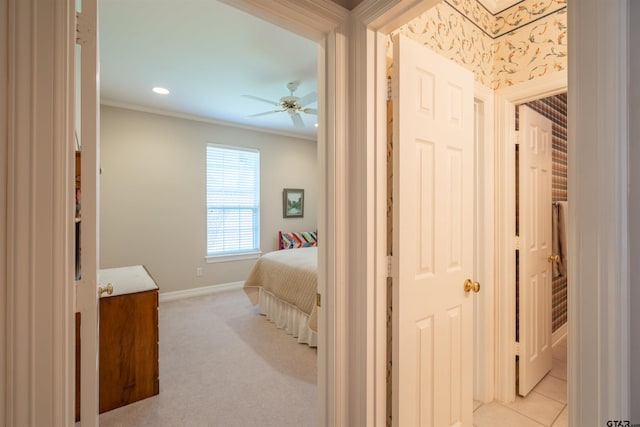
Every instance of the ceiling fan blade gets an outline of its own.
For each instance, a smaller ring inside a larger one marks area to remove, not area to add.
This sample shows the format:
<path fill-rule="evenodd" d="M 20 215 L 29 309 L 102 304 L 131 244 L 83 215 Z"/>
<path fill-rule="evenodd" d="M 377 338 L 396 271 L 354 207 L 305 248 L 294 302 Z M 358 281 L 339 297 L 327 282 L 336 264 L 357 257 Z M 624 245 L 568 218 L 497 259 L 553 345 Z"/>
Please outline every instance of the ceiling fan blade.
<path fill-rule="evenodd" d="M 302 111 L 307 114 L 312 114 L 317 115 L 317 109 L 311 108 L 306 108 L 302 110 Z"/>
<path fill-rule="evenodd" d="M 302 107 L 303 107 L 316 101 L 317 99 L 317 93 L 315 92 L 311 92 L 298 100 L 298 104 Z"/>
<path fill-rule="evenodd" d="M 302 119 L 298 112 L 290 115 L 291 119 L 293 123 L 296 128 L 304 128 L 304 124 Z"/>
<path fill-rule="evenodd" d="M 243 95 L 241 96 L 245 97 L 260 101 L 276 106 L 280 106 L 280 103 L 275 101 L 273 101 L 263 98 L 251 95 Z"/>
<path fill-rule="evenodd" d="M 256 117 L 268 115 L 280 112 L 282 112 L 282 110 L 275 110 L 271 111 L 255 114 L 247 116 L 248 117 Z"/>

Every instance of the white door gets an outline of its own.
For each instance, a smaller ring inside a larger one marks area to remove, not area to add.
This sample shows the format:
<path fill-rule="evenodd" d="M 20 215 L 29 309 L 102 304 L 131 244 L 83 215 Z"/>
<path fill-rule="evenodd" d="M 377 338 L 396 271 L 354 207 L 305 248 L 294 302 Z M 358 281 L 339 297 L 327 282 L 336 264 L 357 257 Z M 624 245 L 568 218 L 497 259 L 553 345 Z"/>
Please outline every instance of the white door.
<path fill-rule="evenodd" d="M 76 105 L 76 129 L 81 155 L 81 168 L 80 277 L 76 282 L 76 311 L 81 313 L 80 378 L 80 416 L 81 426 L 98 426 L 98 403 L 99 399 L 98 370 L 98 264 L 98 220 L 99 184 L 98 180 L 99 162 L 99 129 L 98 125 L 99 101 L 97 31 L 97 0 L 82 0 L 77 23 L 78 32 L 77 37 L 76 60 L 76 83 L 75 88 L 79 93 L 75 100 L 81 105 Z"/>
<path fill-rule="evenodd" d="M 474 199 L 473 78 L 472 73 L 425 47 L 397 34 L 394 38 L 393 125 L 393 331 L 392 339 L 393 382 L 393 426 L 472 426 L 473 350 L 472 333 L 473 293 L 464 289 L 465 281 L 473 276 L 473 235 Z"/>
<path fill-rule="evenodd" d="M 551 189 L 552 181 L 552 122 L 526 106 L 520 106 L 519 110 L 520 132 L 519 159 L 519 320 L 519 382 L 518 393 L 524 397 L 550 371 L 552 364 L 551 339 L 551 304 L 552 270 L 549 258 L 552 254 L 552 234 L 551 223 L 552 201 Z"/>

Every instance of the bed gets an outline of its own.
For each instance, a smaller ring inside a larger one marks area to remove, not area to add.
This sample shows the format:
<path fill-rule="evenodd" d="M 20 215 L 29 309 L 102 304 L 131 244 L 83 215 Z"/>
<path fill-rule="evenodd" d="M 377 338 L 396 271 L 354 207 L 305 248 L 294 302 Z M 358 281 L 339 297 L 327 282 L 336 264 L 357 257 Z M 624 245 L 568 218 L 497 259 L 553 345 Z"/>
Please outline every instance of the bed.
<path fill-rule="evenodd" d="M 264 315 L 278 327 L 297 338 L 299 343 L 305 343 L 312 347 L 317 347 L 317 318 L 316 305 L 317 283 L 317 246 L 307 246 L 275 251 L 264 254 L 256 263 L 249 274 L 244 284 L 244 290 L 251 302 L 259 307 L 260 313 Z"/>

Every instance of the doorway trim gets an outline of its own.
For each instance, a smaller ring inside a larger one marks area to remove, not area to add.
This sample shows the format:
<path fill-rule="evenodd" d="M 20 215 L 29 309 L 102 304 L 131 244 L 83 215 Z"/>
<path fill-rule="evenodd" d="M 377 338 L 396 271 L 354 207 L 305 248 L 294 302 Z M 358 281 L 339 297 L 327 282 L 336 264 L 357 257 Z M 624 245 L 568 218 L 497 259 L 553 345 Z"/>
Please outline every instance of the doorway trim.
<path fill-rule="evenodd" d="M 500 224 L 496 229 L 496 315 L 495 319 L 496 337 L 496 388 L 495 398 L 505 402 L 512 402 L 515 398 L 515 383 L 516 379 L 515 348 L 515 252 L 516 248 L 515 235 L 515 111 L 516 105 L 562 93 L 567 91 L 567 73 L 560 71 L 538 79 L 525 82 L 496 91 L 495 98 L 496 140 L 496 224 Z"/>
<path fill-rule="evenodd" d="M 630 301 L 629 252 L 629 122 L 629 65 L 630 61 L 629 36 L 629 10 L 631 0 L 604 2 L 597 0 L 569 0 L 568 10 L 569 52 L 568 131 L 569 258 L 568 269 L 568 388 L 569 420 L 572 425 L 604 424 L 609 420 L 628 420 L 630 413 L 630 395 L 639 392 L 630 388 L 630 309 L 638 310 L 638 301 Z"/>
<path fill-rule="evenodd" d="M 318 425 L 346 425 L 349 407 L 347 362 L 349 358 L 348 329 L 347 287 L 340 284 L 348 283 L 348 265 L 347 260 L 350 240 L 343 237 L 348 230 L 347 190 L 349 182 L 347 152 L 349 148 L 347 115 L 348 93 L 348 11 L 329 0 L 219 0 L 224 3 L 299 35 L 314 41 L 318 44 L 318 135 L 319 205 L 317 228 L 323 239 L 318 251 L 318 290 L 322 303 L 318 308 Z"/>
<path fill-rule="evenodd" d="M 495 267 L 496 257 L 495 234 L 496 225 L 495 210 L 495 151 L 496 141 L 494 136 L 495 112 L 494 91 L 475 81 L 474 99 L 476 143 L 475 150 L 475 221 L 474 276 L 482 285 L 482 290 L 474 299 L 474 348 L 477 352 L 474 357 L 474 385 L 473 398 L 487 404 L 495 398 L 495 314 L 496 276 Z"/>
<path fill-rule="evenodd" d="M 358 338 L 352 342 L 351 354 L 367 360 L 351 366 L 351 372 L 359 375 L 352 381 L 359 396 L 351 405 L 353 409 L 350 425 L 369 425 L 382 427 L 386 425 L 387 379 L 387 194 L 387 75 L 386 46 L 389 33 L 437 4 L 439 0 L 365 0 L 352 12 L 351 39 L 352 106 L 351 113 L 352 136 L 351 141 L 353 184 L 352 224 L 358 233 L 357 246 L 352 247 L 353 260 L 359 264 L 359 275 L 353 274 L 350 282 L 352 301 L 366 301 L 366 307 L 352 306 L 352 336 Z M 483 292 L 479 299 L 478 319 L 490 330 L 481 339 L 481 347 L 485 357 L 476 364 L 485 373 L 474 393 L 482 401 L 492 401 L 494 390 L 494 351 L 493 314 L 494 250 L 493 155 L 494 149 L 494 92 L 476 83 L 474 98 L 482 102 L 485 108 L 484 140 L 490 142 L 484 146 L 483 156 L 487 162 L 482 172 L 484 182 L 489 183 L 484 189 L 488 198 L 483 208 L 483 222 L 489 235 L 483 247 L 489 247 L 489 255 L 480 260 L 484 267 Z M 366 286 L 352 286 L 363 282 Z M 356 108 L 365 105 L 370 108 Z"/>

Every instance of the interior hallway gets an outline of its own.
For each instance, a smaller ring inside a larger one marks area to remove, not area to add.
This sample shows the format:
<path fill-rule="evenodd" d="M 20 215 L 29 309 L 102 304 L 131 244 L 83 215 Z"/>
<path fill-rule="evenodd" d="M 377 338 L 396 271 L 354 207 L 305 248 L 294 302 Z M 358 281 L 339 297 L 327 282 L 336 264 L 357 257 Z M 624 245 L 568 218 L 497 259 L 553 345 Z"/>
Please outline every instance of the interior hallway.
<path fill-rule="evenodd" d="M 496 402 L 485 404 L 474 402 L 474 427 L 538 427 L 542 426 L 551 427 L 568 427 L 567 390 L 567 344 L 566 336 L 553 347 L 553 362 L 552 369 L 530 393 L 524 398 L 517 396 L 515 401 L 507 404 Z"/>

